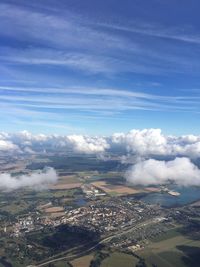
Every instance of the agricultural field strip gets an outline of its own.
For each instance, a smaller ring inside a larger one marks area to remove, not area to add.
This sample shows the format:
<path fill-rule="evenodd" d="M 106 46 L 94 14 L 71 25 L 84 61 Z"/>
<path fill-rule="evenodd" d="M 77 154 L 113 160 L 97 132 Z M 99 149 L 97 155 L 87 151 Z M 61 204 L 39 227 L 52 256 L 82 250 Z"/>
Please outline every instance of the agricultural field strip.
<path fill-rule="evenodd" d="M 91 184 L 100 189 L 106 192 L 106 193 L 117 192 L 115 193 L 128 194 L 134 194 L 139 193 L 142 191 L 137 189 L 136 189 L 123 185 L 113 185 L 109 184 L 104 181 L 99 181 L 95 182 L 92 182 Z"/>

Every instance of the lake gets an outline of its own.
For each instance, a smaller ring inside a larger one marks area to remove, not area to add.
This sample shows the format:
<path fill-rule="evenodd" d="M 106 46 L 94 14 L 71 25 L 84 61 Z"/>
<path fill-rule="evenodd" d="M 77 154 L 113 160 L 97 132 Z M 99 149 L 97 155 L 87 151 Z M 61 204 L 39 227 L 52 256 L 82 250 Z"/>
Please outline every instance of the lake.
<path fill-rule="evenodd" d="M 185 205 L 196 201 L 199 200 L 200 200 L 200 187 L 185 187 L 173 186 L 171 187 L 167 187 L 170 189 L 176 191 L 180 193 L 180 196 L 172 196 L 166 193 L 151 193 L 146 195 L 141 198 L 141 200 L 147 203 L 154 204 L 159 204 L 164 207 L 169 207 Z"/>
<path fill-rule="evenodd" d="M 83 197 L 80 197 L 78 198 L 73 202 L 79 207 L 85 206 L 87 202 Z"/>

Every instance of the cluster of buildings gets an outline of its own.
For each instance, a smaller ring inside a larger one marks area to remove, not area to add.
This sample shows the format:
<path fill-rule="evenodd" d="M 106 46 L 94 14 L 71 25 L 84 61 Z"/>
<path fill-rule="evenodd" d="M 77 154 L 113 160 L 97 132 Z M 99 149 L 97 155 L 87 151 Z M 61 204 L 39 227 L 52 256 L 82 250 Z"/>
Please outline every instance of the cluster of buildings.
<path fill-rule="evenodd" d="M 93 202 L 95 204 L 86 205 L 86 206 L 77 208 L 65 211 L 64 215 L 56 218 L 51 217 L 37 211 L 25 216 L 20 216 L 17 221 L 17 222 L 13 224 L 13 235 L 16 237 L 29 232 L 39 230 L 45 227 L 56 227 L 63 224 L 67 224 L 72 226 L 76 226 L 82 228 L 87 228 L 87 229 L 101 234 L 106 236 L 108 232 L 113 232 L 117 231 L 122 230 L 148 218 L 156 216 L 161 214 L 161 210 L 158 206 L 152 205 L 148 205 L 140 201 L 135 200 L 127 197 L 128 198 L 114 198 L 101 200 Z"/>
<path fill-rule="evenodd" d="M 40 211 L 31 212 L 28 214 L 19 216 L 17 219 L 11 226 L 2 228 L 3 235 L 9 235 L 15 237 L 23 236 L 30 232 L 38 231 L 47 227 L 57 227 L 61 225 L 67 225 L 76 231 L 82 231 L 86 230 L 89 232 L 95 233 L 112 248 L 121 249 L 129 249 L 131 253 L 141 249 L 148 244 L 149 240 L 165 232 L 174 227 L 174 223 L 180 222 L 180 224 L 189 222 L 193 218 L 198 218 L 200 215 L 200 204 L 168 209 L 162 208 L 158 205 L 150 205 L 136 199 L 132 196 L 125 196 L 121 197 L 106 198 L 99 200 L 91 201 L 86 205 L 82 207 L 66 210 L 64 215 L 56 218 L 48 216 L 42 211 L 53 204 L 50 202 L 40 207 Z"/>
<path fill-rule="evenodd" d="M 200 212 L 199 207 L 190 206 L 166 210 L 157 205 L 149 205 L 141 201 L 137 201 L 133 198 L 129 197 L 123 197 L 121 198 L 114 198 L 96 201 L 92 204 L 66 211 L 64 215 L 57 218 L 52 218 L 37 211 L 33 213 L 19 217 L 16 223 L 12 224 L 12 235 L 16 237 L 20 236 L 32 231 L 40 230 L 46 227 L 55 227 L 65 224 L 78 227 L 99 233 L 102 237 L 114 232 L 122 232 L 126 229 L 142 224 L 141 230 L 136 228 L 131 233 L 120 236 L 114 241 L 112 239 L 112 245 L 118 247 L 132 246 L 139 245 L 142 246 L 143 244 L 137 242 L 141 241 L 157 235 L 161 233 L 170 227 L 170 221 L 188 221 L 191 217 L 200 216 Z M 146 221 L 152 221 L 152 224 L 148 225 L 142 223 Z M 4 233 L 7 233 L 5 226 Z"/>
<path fill-rule="evenodd" d="M 108 232 L 117 231 L 126 227 L 133 225 L 142 220 L 149 218 L 149 216 L 154 216 L 160 214 L 160 211 L 157 206 L 151 206 L 139 201 L 127 201 L 126 199 L 114 198 L 112 200 L 100 201 L 92 205 L 87 206 L 72 210 L 67 213 L 65 217 L 66 223 L 78 226 L 87 228 L 92 231 L 96 231 L 101 234 L 105 234 Z"/>
<path fill-rule="evenodd" d="M 148 240 L 154 238 L 157 236 L 167 231 L 173 227 L 168 219 L 164 217 L 159 217 L 160 216 L 157 217 L 153 219 L 153 218 L 147 222 L 141 223 L 138 226 L 136 223 L 136 227 L 134 227 L 129 231 L 123 233 L 123 232 L 110 241 L 110 246 L 117 248 L 128 248 L 133 252 L 134 252 L 141 249 L 146 246 L 146 244 L 150 241 Z"/>
<path fill-rule="evenodd" d="M 89 199 L 95 199 L 99 197 L 106 196 L 106 193 L 95 187 L 94 185 L 90 184 L 86 184 L 82 185 L 83 194 L 84 192 L 86 196 Z"/>
<path fill-rule="evenodd" d="M 16 223 L 13 224 L 12 228 L 11 235 L 15 237 L 18 237 L 22 235 L 33 231 L 37 231 L 42 229 L 44 228 L 44 224 L 43 224 L 42 220 L 38 214 L 39 213 L 33 213 L 29 215 L 21 216 L 19 217 Z"/>

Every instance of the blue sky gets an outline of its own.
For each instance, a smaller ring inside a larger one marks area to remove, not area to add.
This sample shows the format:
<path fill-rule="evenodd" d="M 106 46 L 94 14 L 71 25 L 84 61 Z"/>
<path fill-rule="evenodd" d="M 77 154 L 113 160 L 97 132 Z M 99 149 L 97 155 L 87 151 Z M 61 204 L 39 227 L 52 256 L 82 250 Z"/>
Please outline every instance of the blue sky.
<path fill-rule="evenodd" d="M 0 102 L 1 107 L 0 118 L 0 130 L 11 132 L 26 130 L 36 133 L 52 133 L 65 134 L 72 133 L 95 134 L 108 134 L 115 132 L 127 131 L 133 128 L 161 128 L 166 133 L 176 134 L 199 133 L 200 129 L 199 119 L 200 109 L 200 25 L 199 13 L 200 5 L 198 0 L 194 1 L 128 0 L 121 1 L 117 0 L 78 0 L 45 0 L 35 1 L 19 0 L 15 1 L 7 0 L 0 0 Z"/>

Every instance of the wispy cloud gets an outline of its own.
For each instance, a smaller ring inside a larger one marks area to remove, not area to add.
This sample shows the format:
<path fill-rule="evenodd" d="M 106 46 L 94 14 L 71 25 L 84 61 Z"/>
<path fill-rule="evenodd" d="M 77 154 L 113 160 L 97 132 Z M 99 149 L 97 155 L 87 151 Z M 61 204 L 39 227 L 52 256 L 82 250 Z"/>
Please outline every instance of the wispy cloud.
<path fill-rule="evenodd" d="M 174 40 L 182 42 L 186 42 L 196 44 L 200 44 L 200 36 L 195 30 L 190 27 L 184 26 L 186 27 L 167 27 L 150 23 L 146 23 L 137 21 L 131 21 L 133 22 L 129 22 L 129 25 L 117 24 L 99 23 L 99 26 L 111 29 L 118 31 L 133 33 L 155 37 Z"/>
<path fill-rule="evenodd" d="M 192 43 L 199 44 L 200 40 L 200 36 L 193 34 L 181 34 L 181 30 L 177 29 L 170 29 L 141 22 L 133 23 L 131 27 L 115 24 L 111 24 L 99 23 L 68 12 L 59 16 L 54 12 L 47 13 L 30 9 L 20 6 L 5 4 L 1 4 L 0 15 L 1 19 L 0 34 L 14 39 L 18 42 L 28 43 L 25 47 L 6 48 L 2 47 L 0 58 L 3 64 L 7 64 L 8 69 L 10 64 L 47 65 L 62 67 L 66 67 L 85 72 L 94 73 L 102 73 L 107 74 L 112 73 L 127 72 L 153 74 L 173 73 L 198 72 L 200 68 L 200 64 L 196 57 L 195 53 L 186 49 L 169 46 L 168 43 L 162 42 L 158 49 L 157 45 L 152 44 L 145 39 L 136 37 L 135 34 L 183 41 Z M 134 34 L 133 36 L 124 34 L 125 31 Z M 191 68 L 191 60 L 192 58 L 193 67 Z M 107 30 L 112 28 L 112 32 Z"/>
<path fill-rule="evenodd" d="M 64 17 L 49 13 L 44 13 L 35 11 L 25 8 L 14 5 L 5 4 L 1 4 L 0 16 L 3 20 L 1 24 L 0 31 L 7 35 L 11 36 L 20 37 L 20 41 L 21 40 L 28 37 L 31 41 L 35 40 L 39 43 L 44 41 L 46 46 L 55 46 L 58 48 L 68 48 L 73 47 L 73 49 L 83 47 L 84 50 L 89 48 L 92 50 L 98 47 L 102 49 L 111 47 L 112 48 L 123 48 L 128 45 L 126 38 L 119 37 L 114 35 L 111 35 L 102 31 L 98 31 L 96 30 L 88 24 L 87 20 L 83 20 L 79 17 L 72 14 L 68 12 Z M 4 32 L 5 26 L 8 30 Z M 7 26 L 10 26 L 12 23 L 12 28 Z"/>
<path fill-rule="evenodd" d="M 92 87 L 87 86 L 87 87 L 74 86 L 61 88 L 62 87 L 46 87 L 48 88 L 43 87 L 39 88 L 35 87 L 26 87 L 0 86 L 0 91 L 22 92 L 31 93 L 44 93 L 47 95 L 55 95 L 53 94 L 59 95 L 57 94 L 64 95 L 75 94 L 86 95 L 107 96 L 131 97 L 149 100 L 158 100 L 170 102 L 186 101 L 192 100 L 195 102 L 200 100 L 200 97 L 196 96 L 189 95 L 187 96 L 173 96 L 164 95 L 166 96 L 140 92 L 134 90 L 116 89 L 112 88 Z M 195 89 L 195 93 L 198 90 L 200 89 Z"/>
<path fill-rule="evenodd" d="M 199 87 L 200 55 L 200 34 L 195 26 L 175 24 L 159 20 L 148 19 L 143 16 L 139 19 L 135 16 L 127 16 L 121 13 L 115 20 L 110 11 L 105 15 L 102 11 L 91 16 L 77 9 L 77 5 L 67 8 L 62 8 L 68 4 L 62 2 L 50 1 L 48 6 L 41 2 L 33 3 L 21 0 L 19 2 L 3 0 L 0 4 L 0 40 L 0 71 L 1 75 L 0 86 L 0 101 L 2 109 L 0 116 L 5 126 L 10 120 L 19 123 L 25 121 L 30 124 L 45 123 L 57 123 L 58 127 L 62 124 L 71 126 L 78 122 L 81 126 L 91 120 L 108 121 L 127 118 L 140 117 L 140 121 L 149 122 L 145 117 L 157 116 L 163 124 L 160 114 L 181 114 L 185 113 L 194 115 L 200 113 L 200 100 L 198 96 L 189 92 L 180 91 L 182 87 L 195 88 Z M 89 6 L 88 8 L 88 14 L 92 14 Z"/>
<path fill-rule="evenodd" d="M 0 101 L 17 107 L 22 107 L 25 109 L 40 109 L 40 111 L 47 109 L 52 111 L 50 112 L 56 112 L 56 110 L 62 110 L 63 112 L 69 110 L 84 110 L 90 113 L 111 111 L 115 114 L 122 113 L 128 110 L 173 111 L 195 112 L 199 111 L 199 104 L 200 100 L 199 97 L 185 96 L 173 96 L 165 95 L 167 96 L 150 94 L 134 91 L 130 91 L 117 89 L 101 88 L 90 88 L 86 87 L 78 88 L 41 88 L 5 87 L 1 86 L 0 91 L 4 94 L 0 94 Z M 9 94 L 13 92 L 16 94 Z"/>

